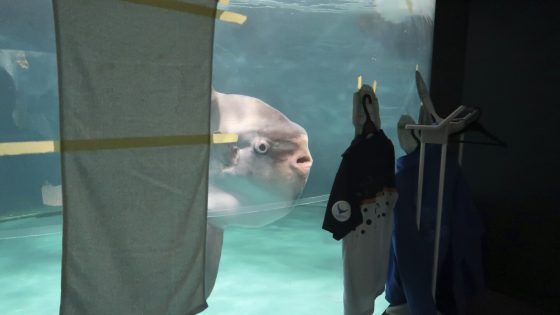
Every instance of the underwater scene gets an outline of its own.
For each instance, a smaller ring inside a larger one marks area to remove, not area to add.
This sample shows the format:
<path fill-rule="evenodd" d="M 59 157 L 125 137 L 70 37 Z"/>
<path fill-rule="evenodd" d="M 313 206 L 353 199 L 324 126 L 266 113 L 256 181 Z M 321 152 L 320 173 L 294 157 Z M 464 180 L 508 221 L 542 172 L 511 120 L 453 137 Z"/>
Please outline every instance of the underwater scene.
<path fill-rule="evenodd" d="M 342 244 L 321 228 L 328 195 L 343 153 L 355 136 L 352 121 L 353 96 L 361 76 L 364 84 L 372 85 L 376 81 L 382 128 L 393 143 L 397 159 L 404 154 L 398 143 L 397 122 L 402 114 L 418 117 L 419 102 L 413 74 L 417 66 L 428 81 L 431 65 L 435 0 L 232 0 L 219 2 L 218 9 L 243 15 L 246 19 L 242 24 L 216 20 L 213 59 L 211 132 L 232 133 L 239 136 L 237 143 L 211 145 L 208 196 L 208 236 L 207 275 L 213 288 L 204 314 L 343 314 Z M 0 155 L 0 314 L 55 314 L 59 312 L 62 238 L 62 204 L 59 153 Z M 59 140 L 57 65 L 54 25 L 51 0 L 29 0 L 24 4 L 12 0 L 0 3 L 0 143 Z M 375 314 L 381 314 L 388 303 L 380 296 L 376 301 Z"/>

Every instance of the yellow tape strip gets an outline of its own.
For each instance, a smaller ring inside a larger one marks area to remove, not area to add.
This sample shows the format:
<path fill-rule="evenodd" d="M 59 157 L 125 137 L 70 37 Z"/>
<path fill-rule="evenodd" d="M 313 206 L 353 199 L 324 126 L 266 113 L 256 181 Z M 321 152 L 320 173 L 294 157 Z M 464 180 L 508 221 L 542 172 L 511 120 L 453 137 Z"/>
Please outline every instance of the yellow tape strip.
<path fill-rule="evenodd" d="M 236 134 L 213 134 L 212 137 L 212 143 L 215 144 L 221 144 L 234 143 L 238 142 L 238 135 Z"/>
<path fill-rule="evenodd" d="M 61 150 L 65 152 L 72 151 L 99 150 L 105 150 L 124 149 L 137 148 L 160 147 L 197 144 L 210 143 L 210 135 L 187 135 L 183 136 L 173 136 L 151 137 L 120 138 L 110 139 L 72 140 L 62 141 Z"/>
<path fill-rule="evenodd" d="M 247 18 L 246 16 L 236 13 L 228 11 L 218 10 L 217 11 L 217 15 L 219 20 L 221 21 L 238 24 L 242 25 L 246 22 Z"/>
<path fill-rule="evenodd" d="M 412 0 L 406 0 L 406 4 L 407 8 L 411 14 L 413 12 L 413 8 L 414 8 Z"/>
<path fill-rule="evenodd" d="M 110 139 L 72 140 L 66 140 L 62 142 L 62 147 L 60 141 L 42 141 L 14 142 L 0 143 L 0 156 L 11 156 L 60 152 L 103 150 L 125 149 L 138 148 L 161 147 L 201 144 L 211 143 L 216 144 L 234 143 L 238 141 L 238 134 L 214 134 L 212 135 L 195 135 L 173 136 L 149 137 L 120 138 Z"/>
<path fill-rule="evenodd" d="M 360 74 L 357 79 L 357 88 L 359 91 L 362 87 L 362 77 Z"/>
<path fill-rule="evenodd" d="M 377 86 L 377 82 L 375 79 L 372 84 L 373 92 L 376 93 Z"/>
<path fill-rule="evenodd" d="M 248 17 L 237 13 L 226 11 L 213 9 L 208 7 L 188 3 L 175 0 L 122 0 L 122 1 L 155 7 L 182 12 L 185 12 L 218 19 L 225 22 L 240 24 L 244 24 Z"/>
<path fill-rule="evenodd" d="M 9 156 L 29 154 L 40 154 L 56 152 L 60 149 L 57 141 L 36 141 L 32 142 L 16 142 L 0 143 L 0 156 Z"/>
<path fill-rule="evenodd" d="M 211 17 L 215 17 L 216 10 L 208 7 L 182 2 L 175 0 L 123 0 L 123 1 L 137 4 L 144 5 L 177 11 L 191 13 L 199 15 Z"/>

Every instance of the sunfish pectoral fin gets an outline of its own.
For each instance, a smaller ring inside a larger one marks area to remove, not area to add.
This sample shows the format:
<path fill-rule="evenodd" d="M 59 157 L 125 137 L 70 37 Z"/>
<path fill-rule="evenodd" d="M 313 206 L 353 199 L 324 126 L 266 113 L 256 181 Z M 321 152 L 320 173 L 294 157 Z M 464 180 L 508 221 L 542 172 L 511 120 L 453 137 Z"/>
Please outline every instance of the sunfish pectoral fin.
<path fill-rule="evenodd" d="M 213 289 L 216 281 L 221 254 L 223 243 L 223 235 L 224 231 L 220 228 L 212 226 L 211 224 L 207 224 L 206 248 L 206 252 L 205 273 L 205 298 L 208 298 Z"/>
<path fill-rule="evenodd" d="M 218 92 L 212 87 L 211 91 L 210 108 L 210 129 L 212 133 L 214 133 L 219 132 L 221 115 L 220 114 L 218 95 Z"/>
<path fill-rule="evenodd" d="M 237 143 L 219 143 L 215 144 L 212 144 L 210 151 L 211 159 L 211 171 L 217 174 L 224 173 L 225 169 L 230 168 L 238 164 L 240 159 L 240 155 L 239 150 Z"/>
<path fill-rule="evenodd" d="M 216 99 L 217 97 L 217 93 L 219 93 L 215 90 L 214 86 L 211 86 L 211 99 L 212 101 Z"/>
<path fill-rule="evenodd" d="M 230 143 L 226 144 L 219 144 L 213 145 L 212 150 L 212 157 L 221 163 L 222 167 L 225 168 L 233 166 L 238 163 L 240 158 L 239 153 L 239 149 L 236 143 Z"/>

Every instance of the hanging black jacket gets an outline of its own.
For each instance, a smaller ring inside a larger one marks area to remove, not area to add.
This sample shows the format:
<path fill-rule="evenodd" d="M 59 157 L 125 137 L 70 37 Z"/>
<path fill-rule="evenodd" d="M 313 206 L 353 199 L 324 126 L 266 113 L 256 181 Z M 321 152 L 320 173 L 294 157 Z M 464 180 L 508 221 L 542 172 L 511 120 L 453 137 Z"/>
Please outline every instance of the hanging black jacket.
<path fill-rule="evenodd" d="M 395 190 L 395 158 L 393 145 L 381 129 L 366 136 L 357 135 L 349 147 L 343 154 L 343 158 L 333 184 L 326 210 L 322 228 L 332 233 L 334 239 L 339 240 L 362 223 L 363 219 L 360 207 L 363 200 L 375 198 L 378 193 L 384 190 Z"/>

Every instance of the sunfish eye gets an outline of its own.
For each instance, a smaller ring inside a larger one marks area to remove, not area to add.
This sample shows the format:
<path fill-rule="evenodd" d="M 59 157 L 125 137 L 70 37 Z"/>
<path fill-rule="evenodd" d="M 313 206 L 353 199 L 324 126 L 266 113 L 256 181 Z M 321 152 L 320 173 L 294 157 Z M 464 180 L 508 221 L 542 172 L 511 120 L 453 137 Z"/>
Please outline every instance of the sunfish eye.
<path fill-rule="evenodd" d="M 254 147 L 255 152 L 261 154 L 266 154 L 268 151 L 270 147 L 270 146 L 266 141 L 262 140 L 259 140 L 255 142 Z"/>

